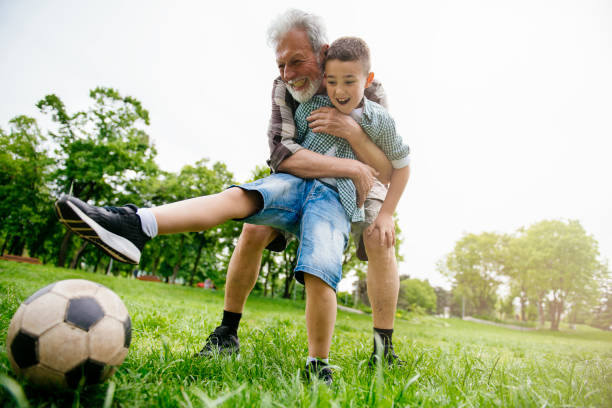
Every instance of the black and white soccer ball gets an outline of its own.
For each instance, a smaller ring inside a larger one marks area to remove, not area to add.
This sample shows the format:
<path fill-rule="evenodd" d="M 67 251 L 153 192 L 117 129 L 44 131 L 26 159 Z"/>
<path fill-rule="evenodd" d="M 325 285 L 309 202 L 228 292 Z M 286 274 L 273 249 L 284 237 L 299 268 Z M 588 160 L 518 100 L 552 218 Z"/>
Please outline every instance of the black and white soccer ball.
<path fill-rule="evenodd" d="M 81 384 L 94 384 L 102 382 L 111 376 L 127 355 L 131 340 L 131 320 L 125 305 L 115 293 L 103 285 L 86 280 L 74 279 L 55 282 L 37 291 L 22 303 L 11 320 L 8 332 L 7 341 L 8 356 L 13 370 L 35 384 L 47 387 L 76 388 Z"/>

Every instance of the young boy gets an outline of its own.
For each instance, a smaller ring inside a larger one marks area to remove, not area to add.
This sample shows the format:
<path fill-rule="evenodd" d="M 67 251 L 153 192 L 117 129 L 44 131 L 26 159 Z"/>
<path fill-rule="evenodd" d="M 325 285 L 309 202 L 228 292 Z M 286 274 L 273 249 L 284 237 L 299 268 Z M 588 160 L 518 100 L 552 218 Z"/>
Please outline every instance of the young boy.
<path fill-rule="evenodd" d="M 362 220 L 361 209 L 356 209 L 356 195 L 351 181 L 339 179 L 336 188 L 333 181 L 305 180 L 286 174 L 275 174 L 251 183 L 231 187 L 220 193 L 146 209 L 138 209 L 134 206 L 100 208 L 89 205 L 73 197 L 63 196 L 56 204 L 56 210 L 61 221 L 74 232 L 97 245 L 118 260 L 131 263 L 139 263 L 140 252 L 148 240 L 158 234 L 205 230 L 231 219 L 242 219 L 247 223 L 268 225 L 291 232 L 299 237 L 300 244 L 295 272 L 297 280 L 305 284 L 307 293 L 306 313 L 309 357 L 306 368 L 330 384 L 332 379 L 327 363 L 336 312 L 336 287 L 342 276 L 342 254 L 347 244 L 351 220 Z M 392 121 L 382 108 L 363 98 L 363 91 L 372 79 L 369 69 L 369 56 L 360 54 L 351 60 L 342 61 L 344 53 L 335 58 L 331 45 L 328 80 L 333 83 L 328 93 L 333 105 L 348 113 L 363 103 L 363 117 L 364 129 L 394 161 L 407 162 L 408 147 L 399 148 Z M 312 109 L 305 103 L 304 109 L 299 109 L 295 116 L 305 143 L 310 145 L 311 150 L 326 154 L 338 154 L 354 157 L 351 148 L 342 145 L 343 139 L 308 132 L 305 118 Z M 407 179 L 400 177 L 402 172 L 394 171 L 388 196 L 375 223 L 392 241 L 394 226 L 391 217 Z M 316 144 L 318 138 L 325 139 L 326 143 Z"/>
<path fill-rule="evenodd" d="M 328 51 L 325 64 L 325 72 L 327 96 L 316 95 L 308 101 L 300 104 L 295 113 L 295 121 L 298 132 L 297 142 L 307 149 L 338 157 L 356 159 L 355 154 L 347 140 L 323 133 L 314 133 L 309 129 L 307 119 L 311 112 L 323 106 L 333 106 L 341 112 L 352 116 L 367 134 L 381 149 L 391 162 L 394 169 L 387 195 L 376 222 L 368 228 L 371 232 L 377 225 L 384 228 L 380 231 L 390 240 L 394 235 L 394 225 L 392 216 L 409 176 L 409 147 L 403 144 L 400 136 L 396 133 L 394 121 L 383 107 L 367 99 L 364 95 L 364 91 L 373 81 L 374 73 L 370 71 L 370 55 L 368 46 L 363 40 L 353 37 L 344 37 L 333 42 Z M 323 181 L 337 188 L 343 206 L 351 222 L 363 221 L 364 216 L 363 208 L 356 207 L 356 190 L 352 181 L 346 178 L 332 179 L 325 178 Z"/>

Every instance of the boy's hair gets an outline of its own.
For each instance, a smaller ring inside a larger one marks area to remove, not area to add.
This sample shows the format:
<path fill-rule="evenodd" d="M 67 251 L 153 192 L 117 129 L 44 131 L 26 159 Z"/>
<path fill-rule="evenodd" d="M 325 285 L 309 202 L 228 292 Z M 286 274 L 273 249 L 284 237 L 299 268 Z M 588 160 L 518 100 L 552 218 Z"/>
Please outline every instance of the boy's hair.
<path fill-rule="evenodd" d="M 370 53 L 368 45 L 362 39 L 355 37 L 341 37 L 333 42 L 328 50 L 327 54 L 326 61 L 332 60 L 347 61 L 360 61 L 366 74 L 370 72 Z"/>
<path fill-rule="evenodd" d="M 316 15 L 295 9 L 289 9 L 274 19 L 267 30 L 268 42 L 275 50 L 282 37 L 290 31 L 297 28 L 305 31 L 308 36 L 312 49 L 315 54 L 319 53 L 323 45 L 328 43 L 324 24 L 322 18 Z"/>

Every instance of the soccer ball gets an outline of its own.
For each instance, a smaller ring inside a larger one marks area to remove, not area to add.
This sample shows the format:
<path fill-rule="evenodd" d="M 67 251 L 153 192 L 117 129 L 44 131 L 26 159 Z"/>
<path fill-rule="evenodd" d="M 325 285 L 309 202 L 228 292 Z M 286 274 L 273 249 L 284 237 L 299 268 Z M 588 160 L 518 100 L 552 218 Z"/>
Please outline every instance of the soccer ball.
<path fill-rule="evenodd" d="M 37 291 L 21 304 L 12 319 L 8 330 L 7 343 L 8 355 L 12 368 L 18 375 L 22 375 L 34 384 L 46 387 L 76 388 L 81 384 L 96 384 L 109 378 L 126 357 L 131 340 L 131 322 L 127 309 L 121 300 L 114 292 L 102 285 L 87 280 L 73 279 L 55 282 Z"/>

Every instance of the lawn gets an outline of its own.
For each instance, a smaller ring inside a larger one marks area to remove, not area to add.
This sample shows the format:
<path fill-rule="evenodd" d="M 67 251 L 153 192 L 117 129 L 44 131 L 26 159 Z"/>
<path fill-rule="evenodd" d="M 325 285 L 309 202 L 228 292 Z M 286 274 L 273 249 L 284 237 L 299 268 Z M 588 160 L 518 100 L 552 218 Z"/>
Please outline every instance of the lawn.
<path fill-rule="evenodd" d="M 310 384 L 303 381 L 300 372 L 305 362 L 307 346 L 303 302 L 251 296 L 240 326 L 241 358 L 200 359 L 191 357 L 202 347 L 206 337 L 220 321 L 224 293 L 48 267 L 0 261 L 0 378 L 5 385 L 14 377 L 8 361 L 5 340 L 10 319 L 22 301 L 39 288 L 58 280 L 78 278 L 96 281 L 114 290 L 124 301 L 133 320 L 132 344 L 126 360 L 108 383 L 71 392 L 43 391 L 17 379 L 30 406 L 59 407 L 182 407 L 243 406 L 281 407 L 440 406 L 538 406 L 612 406 L 612 333 L 588 328 L 559 332 L 523 332 L 459 320 L 424 317 L 417 320 L 397 320 L 394 336 L 396 351 L 407 363 L 405 367 L 389 369 L 368 369 L 366 362 L 372 346 L 370 317 L 339 311 L 329 362 L 337 366 L 331 388 L 318 383 Z M 0 406 L 17 405 L 6 386 L 0 388 Z"/>

